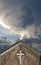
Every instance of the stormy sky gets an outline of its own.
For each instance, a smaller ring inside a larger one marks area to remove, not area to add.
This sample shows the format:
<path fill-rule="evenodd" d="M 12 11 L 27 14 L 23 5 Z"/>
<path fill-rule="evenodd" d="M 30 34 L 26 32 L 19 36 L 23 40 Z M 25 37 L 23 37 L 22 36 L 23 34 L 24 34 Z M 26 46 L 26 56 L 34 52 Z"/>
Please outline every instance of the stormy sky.
<path fill-rule="evenodd" d="M 9 29 L 11 31 L 15 34 L 16 33 L 16 34 L 21 34 L 22 36 L 23 34 L 26 35 L 28 38 L 31 38 L 32 37 L 32 38 L 40 38 L 41 37 L 41 0 L 0 0 L 0 25 L 2 25 L 5 28 Z M 1 26 L 0 27 L 1 27 Z"/>

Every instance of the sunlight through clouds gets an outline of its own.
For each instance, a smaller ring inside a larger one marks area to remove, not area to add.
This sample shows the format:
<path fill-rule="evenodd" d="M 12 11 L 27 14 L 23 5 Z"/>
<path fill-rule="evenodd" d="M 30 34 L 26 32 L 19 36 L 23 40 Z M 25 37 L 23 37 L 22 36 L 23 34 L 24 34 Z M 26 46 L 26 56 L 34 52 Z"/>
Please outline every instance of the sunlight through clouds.
<path fill-rule="evenodd" d="M 40 4 L 40 1 L 38 2 L 37 0 L 33 0 L 33 1 L 32 0 L 0 0 L 0 4 L 1 6 L 0 6 L 0 16 L 3 17 L 3 19 L 0 18 L 0 23 L 3 27 L 8 29 L 11 30 L 12 33 L 19 34 L 22 35 L 22 38 L 24 35 L 27 35 L 28 38 L 33 37 L 34 38 L 35 37 L 41 36 L 41 4 Z M 40 4 L 40 5 L 39 4 Z M 38 5 L 39 5 L 39 6 Z M 38 6 L 38 7 L 37 6 Z"/>
<path fill-rule="evenodd" d="M 10 29 L 10 27 L 6 25 L 2 19 L 0 17 L 0 24 L 5 28 Z"/>

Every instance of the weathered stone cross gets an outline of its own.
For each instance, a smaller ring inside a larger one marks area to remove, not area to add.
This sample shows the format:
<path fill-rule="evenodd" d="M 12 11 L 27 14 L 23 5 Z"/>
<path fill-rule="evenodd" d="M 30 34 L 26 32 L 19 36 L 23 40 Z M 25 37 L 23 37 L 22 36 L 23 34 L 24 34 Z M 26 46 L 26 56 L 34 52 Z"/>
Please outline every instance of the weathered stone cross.
<path fill-rule="evenodd" d="M 16 55 L 18 55 L 19 56 L 20 64 L 21 65 L 22 61 L 22 56 L 26 55 L 25 54 L 24 55 L 20 49 L 20 53 Z"/>

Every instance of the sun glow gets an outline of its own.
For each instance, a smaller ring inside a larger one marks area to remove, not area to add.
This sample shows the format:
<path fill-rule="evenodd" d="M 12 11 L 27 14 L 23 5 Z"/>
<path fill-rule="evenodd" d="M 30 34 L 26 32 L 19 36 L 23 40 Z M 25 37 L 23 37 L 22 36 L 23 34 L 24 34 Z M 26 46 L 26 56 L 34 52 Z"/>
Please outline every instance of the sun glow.
<path fill-rule="evenodd" d="M 5 24 L 1 18 L 0 20 L 0 24 L 5 28 L 11 29 L 10 28 L 10 27 Z"/>
<path fill-rule="evenodd" d="M 21 35 L 20 40 L 23 39 L 24 35 L 25 36 L 28 38 L 32 37 L 31 36 L 28 30 L 28 33 L 27 31 L 23 31 L 19 34 Z"/>
<path fill-rule="evenodd" d="M 23 38 L 25 34 L 24 33 L 20 33 L 21 37 L 20 36 L 20 40 L 23 39 Z"/>

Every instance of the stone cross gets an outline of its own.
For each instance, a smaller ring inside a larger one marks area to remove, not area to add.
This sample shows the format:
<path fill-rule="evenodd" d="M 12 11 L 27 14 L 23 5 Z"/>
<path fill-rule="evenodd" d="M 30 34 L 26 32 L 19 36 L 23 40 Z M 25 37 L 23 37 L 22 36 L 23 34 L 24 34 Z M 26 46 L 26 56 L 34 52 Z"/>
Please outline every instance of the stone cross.
<path fill-rule="evenodd" d="M 24 55 L 20 49 L 20 53 L 16 55 L 19 56 L 20 64 L 21 65 L 22 61 L 22 56 L 26 55 L 25 54 Z"/>

